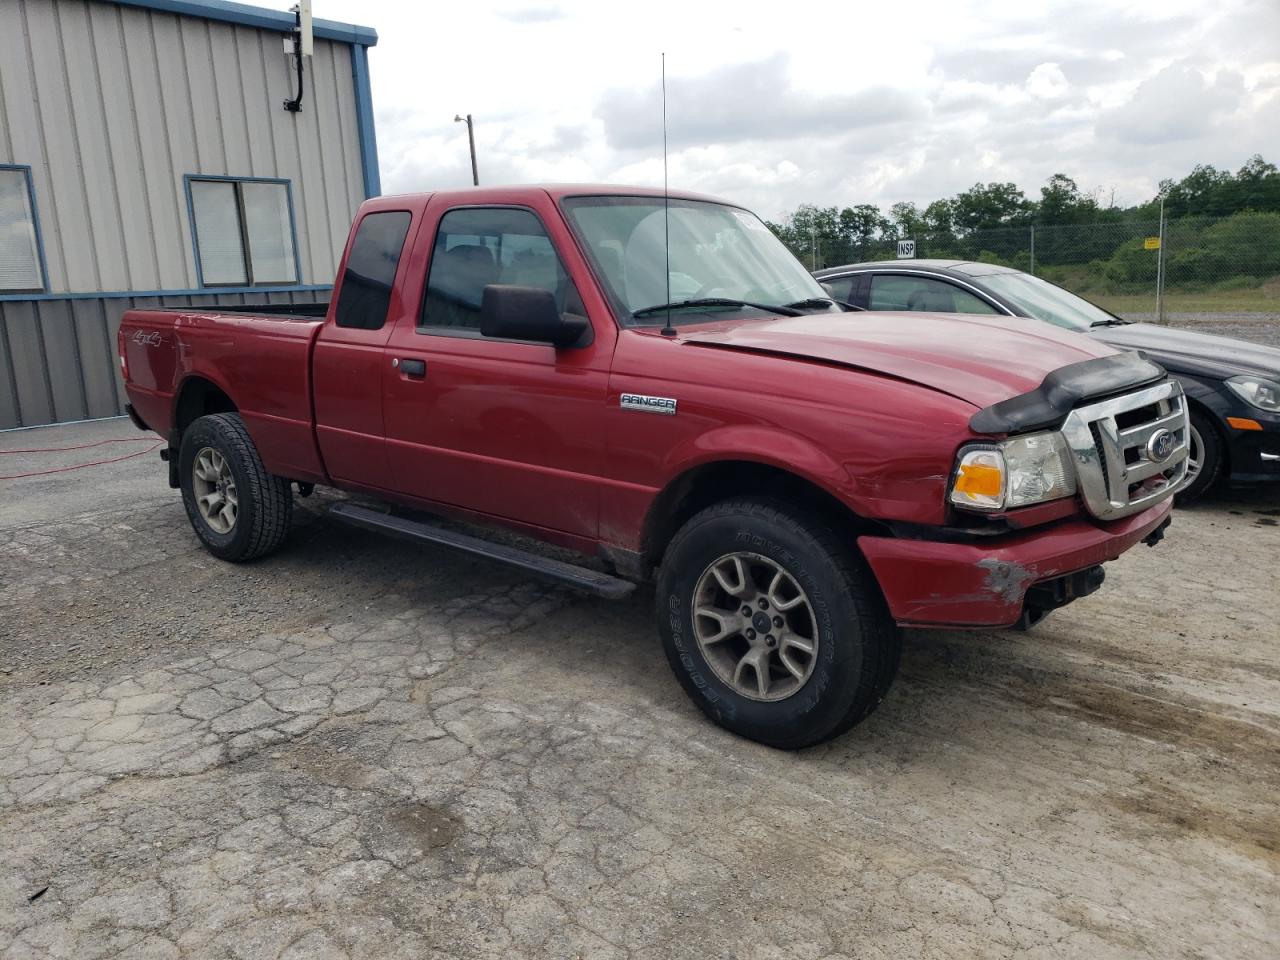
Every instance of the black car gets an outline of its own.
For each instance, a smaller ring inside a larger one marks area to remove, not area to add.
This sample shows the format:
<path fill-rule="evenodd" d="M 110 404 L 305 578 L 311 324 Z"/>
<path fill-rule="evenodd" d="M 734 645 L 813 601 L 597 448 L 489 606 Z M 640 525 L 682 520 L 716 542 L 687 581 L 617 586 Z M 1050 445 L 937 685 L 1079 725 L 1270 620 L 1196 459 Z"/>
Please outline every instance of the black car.
<path fill-rule="evenodd" d="M 1139 350 L 1166 368 L 1181 383 L 1190 401 L 1192 441 L 1188 482 L 1179 499 L 1193 500 L 1222 476 L 1236 483 L 1280 482 L 1280 349 L 1219 336 L 1121 319 L 1057 285 L 1021 271 L 993 264 L 947 260 L 898 260 L 834 267 L 814 273 L 834 298 L 858 308 L 885 311 L 920 311 L 1001 315 L 1032 318 L 1091 335 L 1121 349 Z"/>

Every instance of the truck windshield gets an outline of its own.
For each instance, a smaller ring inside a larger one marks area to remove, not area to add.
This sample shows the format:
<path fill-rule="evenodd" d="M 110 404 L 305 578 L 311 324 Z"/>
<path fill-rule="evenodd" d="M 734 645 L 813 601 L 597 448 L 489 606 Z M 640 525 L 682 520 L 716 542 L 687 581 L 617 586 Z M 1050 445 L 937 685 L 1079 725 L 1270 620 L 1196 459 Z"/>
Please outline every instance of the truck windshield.
<path fill-rule="evenodd" d="M 1026 316 L 1045 321 L 1073 331 L 1083 331 L 1093 327 L 1115 325 L 1123 321 L 1079 296 L 1040 278 L 1022 272 L 1011 272 L 983 276 L 980 281 Z"/>
<path fill-rule="evenodd" d="M 740 208 L 718 203 L 671 198 L 669 202 L 669 246 L 665 243 L 664 204 L 661 197 L 593 196 L 566 199 L 563 205 L 568 218 L 593 263 L 622 322 L 628 325 L 661 324 L 666 311 L 653 309 L 670 303 L 681 309 L 703 312 L 747 309 L 793 315 L 799 310 L 839 310 L 822 288 L 758 217 Z"/>

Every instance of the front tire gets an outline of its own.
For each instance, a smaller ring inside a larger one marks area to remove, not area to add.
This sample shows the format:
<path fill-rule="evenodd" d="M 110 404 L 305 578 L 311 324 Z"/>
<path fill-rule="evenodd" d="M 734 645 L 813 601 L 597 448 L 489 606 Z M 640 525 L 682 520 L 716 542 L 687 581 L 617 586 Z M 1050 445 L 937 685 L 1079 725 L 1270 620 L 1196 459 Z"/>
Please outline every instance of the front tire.
<path fill-rule="evenodd" d="M 1188 478 L 1183 488 L 1176 496 L 1177 502 L 1183 505 L 1191 503 L 1203 495 L 1217 480 L 1222 472 L 1223 464 L 1223 446 L 1221 438 L 1211 421 L 1194 411 L 1190 413 L 1191 445 L 1188 467 Z"/>
<path fill-rule="evenodd" d="M 867 717 L 886 695 L 897 669 L 901 637 L 865 564 L 818 517 L 778 500 L 742 498 L 715 505 L 692 517 L 669 544 L 657 582 L 659 627 L 670 664 L 687 693 L 712 720 L 739 735 L 780 749 L 799 749 L 834 738 Z"/>
<path fill-rule="evenodd" d="M 200 417 L 188 427 L 182 439 L 179 457 L 180 484 L 184 505 L 195 532 L 210 554 L 233 563 L 251 560 L 276 550 L 288 535 L 291 520 L 292 496 L 289 481 L 268 473 L 239 414 L 223 413 Z"/>

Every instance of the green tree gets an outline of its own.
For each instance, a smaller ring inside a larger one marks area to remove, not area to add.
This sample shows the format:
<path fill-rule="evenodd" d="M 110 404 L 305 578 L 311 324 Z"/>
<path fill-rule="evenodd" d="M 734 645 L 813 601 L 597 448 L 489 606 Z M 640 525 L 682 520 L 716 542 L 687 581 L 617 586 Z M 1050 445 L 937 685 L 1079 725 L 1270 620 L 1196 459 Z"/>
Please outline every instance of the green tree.
<path fill-rule="evenodd" d="M 951 202 L 953 223 L 957 233 L 1022 225 L 1030 222 L 1035 212 L 1035 206 L 1014 183 L 992 183 L 984 184 L 978 183 L 968 190 L 958 194 Z"/>
<path fill-rule="evenodd" d="M 890 216 L 898 239 L 923 238 L 926 231 L 924 217 L 914 202 L 900 202 L 892 205 L 890 209 Z"/>
<path fill-rule="evenodd" d="M 1075 180 L 1061 173 L 1054 173 L 1041 189 L 1041 199 L 1038 205 L 1036 223 L 1046 225 L 1069 225 L 1097 222 L 1099 210 L 1097 201 L 1091 196 L 1081 194 Z"/>
<path fill-rule="evenodd" d="M 947 200 L 935 200 L 926 207 L 922 215 L 926 238 L 932 240 L 945 242 L 954 239 L 955 234 L 953 213 L 951 201 Z"/>
<path fill-rule="evenodd" d="M 881 213 L 878 207 L 870 204 L 860 204 L 840 210 L 839 215 L 840 237 L 849 248 L 863 251 L 870 247 L 875 241 L 896 236 L 893 223 Z"/>

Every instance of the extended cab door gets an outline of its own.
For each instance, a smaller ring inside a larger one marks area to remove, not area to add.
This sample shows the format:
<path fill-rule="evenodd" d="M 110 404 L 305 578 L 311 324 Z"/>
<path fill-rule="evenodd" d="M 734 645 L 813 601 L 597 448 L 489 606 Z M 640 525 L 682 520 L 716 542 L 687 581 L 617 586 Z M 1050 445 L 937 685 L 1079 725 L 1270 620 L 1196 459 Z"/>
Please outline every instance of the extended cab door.
<path fill-rule="evenodd" d="M 312 380 L 317 438 L 327 472 L 335 481 L 374 486 L 384 484 L 387 469 L 382 403 L 382 374 L 383 348 L 398 317 L 407 312 L 397 279 L 413 218 L 409 209 L 367 209 L 353 227 L 336 293 L 325 324 L 318 335 L 312 359 Z"/>
<path fill-rule="evenodd" d="M 562 349 L 548 344 L 482 337 L 479 330 L 482 292 L 487 284 L 531 286 L 553 291 L 563 312 L 588 314 L 579 287 L 593 283 L 551 199 L 530 206 L 429 204 L 412 259 L 425 273 L 414 316 L 398 323 L 386 346 L 383 365 L 384 409 L 389 466 L 397 491 L 419 498 L 582 538 L 596 538 L 608 370 L 617 331 L 592 286 L 587 292 L 594 305 L 590 343 Z"/>

